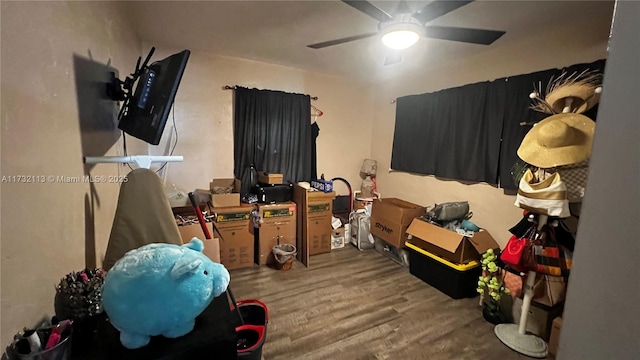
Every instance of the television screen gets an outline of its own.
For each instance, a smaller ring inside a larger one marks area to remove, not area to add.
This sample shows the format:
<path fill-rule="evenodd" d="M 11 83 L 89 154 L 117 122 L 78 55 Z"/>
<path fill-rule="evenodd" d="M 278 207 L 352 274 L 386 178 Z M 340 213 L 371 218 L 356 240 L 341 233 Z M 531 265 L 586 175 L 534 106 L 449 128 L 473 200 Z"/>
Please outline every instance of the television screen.
<path fill-rule="evenodd" d="M 134 93 L 123 106 L 127 107 L 123 111 L 118 127 L 128 134 L 151 144 L 158 146 L 185 68 L 190 54 L 190 50 L 185 50 L 143 68 Z"/>

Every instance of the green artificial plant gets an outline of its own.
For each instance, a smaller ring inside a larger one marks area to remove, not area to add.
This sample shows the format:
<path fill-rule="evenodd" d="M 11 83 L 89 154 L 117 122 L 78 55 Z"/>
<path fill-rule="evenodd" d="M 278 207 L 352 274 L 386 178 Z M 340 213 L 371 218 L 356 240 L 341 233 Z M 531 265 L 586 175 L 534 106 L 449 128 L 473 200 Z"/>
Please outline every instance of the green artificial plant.
<path fill-rule="evenodd" d="M 486 294 L 490 295 L 490 303 L 497 307 L 503 294 L 510 294 L 509 289 L 504 286 L 504 276 L 501 268 L 496 265 L 497 255 L 493 249 L 488 249 L 482 256 L 482 267 L 483 273 L 479 278 L 477 291 L 481 296 L 481 304 Z"/>

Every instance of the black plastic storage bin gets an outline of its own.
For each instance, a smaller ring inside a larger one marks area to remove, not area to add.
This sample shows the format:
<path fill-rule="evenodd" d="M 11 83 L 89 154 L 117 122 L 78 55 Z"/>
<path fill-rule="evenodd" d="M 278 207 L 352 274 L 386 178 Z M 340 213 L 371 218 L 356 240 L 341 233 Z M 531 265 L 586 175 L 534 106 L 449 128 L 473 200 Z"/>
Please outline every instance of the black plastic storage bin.
<path fill-rule="evenodd" d="M 406 242 L 405 244 L 409 251 L 409 265 L 410 273 L 436 288 L 454 299 L 469 298 L 478 295 L 476 290 L 479 277 L 481 274 L 481 267 L 479 262 L 474 261 L 464 264 L 456 264 L 424 250 L 413 244 Z"/>
<path fill-rule="evenodd" d="M 249 360 L 260 360 L 262 357 L 262 348 L 266 339 L 268 319 L 268 310 L 265 304 L 257 300 L 252 299 L 248 300 L 242 300 L 237 302 L 237 306 L 242 318 L 243 324 L 235 328 L 238 336 L 237 353 L 238 359 Z"/>
<path fill-rule="evenodd" d="M 284 202 L 291 201 L 293 196 L 293 186 L 291 183 L 279 184 L 269 184 L 259 183 L 256 185 L 251 187 L 250 190 L 251 193 L 256 195 L 259 203 L 271 203 Z"/>

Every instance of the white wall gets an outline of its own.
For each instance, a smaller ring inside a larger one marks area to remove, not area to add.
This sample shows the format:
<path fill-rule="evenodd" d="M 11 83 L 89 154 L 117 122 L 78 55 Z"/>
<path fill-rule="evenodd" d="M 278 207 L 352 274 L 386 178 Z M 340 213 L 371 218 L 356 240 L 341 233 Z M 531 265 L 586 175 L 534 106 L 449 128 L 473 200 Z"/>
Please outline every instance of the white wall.
<path fill-rule="evenodd" d="M 63 183 L 55 181 L 58 176 L 76 177 L 86 174 L 81 155 L 115 155 L 119 153 L 118 133 L 108 115 L 115 103 L 97 96 L 104 93 L 104 83 L 99 83 L 107 74 L 107 64 L 122 69 L 132 69 L 140 52 L 137 38 L 133 36 L 116 3 L 10 2 L 2 1 L 1 6 L 1 133 L 1 174 L 4 178 L 1 185 L 1 326 L 0 343 L 3 349 L 17 331 L 26 326 L 35 326 L 42 318 L 52 316 L 54 287 L 66 273 L 95 265 L 104 251 L 111 226 L 119 189 L 119 184 L 97 184 L 92 188 L 87 183 Z M 112 165 L 100 165 L 91 168 L 91 174 L 118 174 L 121 169 Z M 37 183 L 24 183 L 20 175 L 37 177 L 31 179 Z"/>

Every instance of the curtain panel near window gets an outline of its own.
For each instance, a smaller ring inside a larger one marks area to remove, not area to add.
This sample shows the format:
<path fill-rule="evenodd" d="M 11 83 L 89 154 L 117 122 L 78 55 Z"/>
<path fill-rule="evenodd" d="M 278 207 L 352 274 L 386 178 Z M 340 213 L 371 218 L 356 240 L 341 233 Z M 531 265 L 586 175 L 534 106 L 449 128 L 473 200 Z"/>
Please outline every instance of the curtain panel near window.
<path fill-rule="evenodd" d="M 532 125 L 520 126 L 521 121 L 530 124 L 543 120 L 548 115 L 530 109 L 531 101 L 528 94 L 541 85 L 544 90 L 551 79 L 560 76 L 564 71 L 570 74 L 588 69 L 604 72 L 605 59 L 587 64 L 579 64 L 561 69 L 554 69 L 510 77 L 417 95 L 404 96 L 397 99 L 395 127 L 391 163 L 393 170 L 429 175 L 455 180 L 496 184 L 505 189 L 518 189 L 511 175 L 511 169 L 518 160 L 517 149 Z M 594 120 L 598 110 L 596 106 L 584 114 Z"/>
<path fill-rule="evenodd" d="M 279 91 L 252 89 L 237 87 L 235 91 L 234 120 L 234 173 L 235 177 L 242 180 L 242 193 L 248 192 L 249 180 L 249 165 L 254 164 L 258 170 L 274 173 L 282 173 L 285 181 L 290 182 L 307 181 L 311 178 L 312 160 L 312 142 L 310 116 L 310 96 Z"/>
<path fill-rule="evenodd" d="M 391 165 L 392 169 L 425 174 L 431 174 L 446 178 L 467 181 L 496 183 L 498 160 L 500 131 L 502 124 L 499 118 L 484 116 L 486 102 L 491 93 L 487 88 L 488 83 L 478 83 L 459 88 L 448 89 L 428 94 L 402 97 L 398 99 L 396 111 L 396 126 L 394 135 L 392 159 Z"/>

